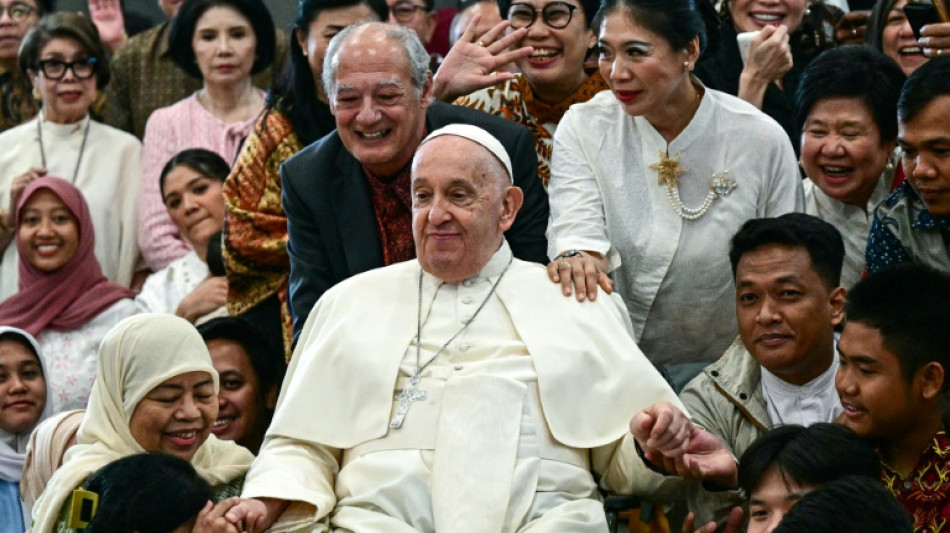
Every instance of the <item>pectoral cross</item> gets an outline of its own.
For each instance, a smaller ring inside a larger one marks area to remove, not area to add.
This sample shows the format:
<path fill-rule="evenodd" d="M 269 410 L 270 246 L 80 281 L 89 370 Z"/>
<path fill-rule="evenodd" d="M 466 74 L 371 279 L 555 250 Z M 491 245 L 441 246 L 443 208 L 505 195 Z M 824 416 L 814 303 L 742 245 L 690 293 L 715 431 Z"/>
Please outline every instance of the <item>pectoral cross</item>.
<path fill-rule="evenodd" d="M 401 427 L 412 402 L 425 401 L 427 397 L 427 391 L 418 389 L 421 379 L 418 372 L 411 377 L 409 386 L 403 388 L 397 397 L 399 404 L 391 420 L 390 427 L 396 429 Z"/>
<path fill-rule="evenodd" d="M 657 172 L 658 178 L 658 183 L 669 188 L 678 188 L 678 177 L 687 171 L 679 164 L 680 152 L 670 157 L 667 151 L 659 151 L 660 160 L 649 167 L 651 169 Z"/>

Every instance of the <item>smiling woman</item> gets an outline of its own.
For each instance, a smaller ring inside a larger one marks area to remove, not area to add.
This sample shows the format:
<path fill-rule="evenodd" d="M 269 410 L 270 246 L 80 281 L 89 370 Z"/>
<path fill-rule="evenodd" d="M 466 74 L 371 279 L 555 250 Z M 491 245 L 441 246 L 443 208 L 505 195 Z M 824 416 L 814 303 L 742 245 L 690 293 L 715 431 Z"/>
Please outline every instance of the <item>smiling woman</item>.
<path fill-rule="evenodd" d="M 209 250 L 209 243 L 219 247 L 221 242 L 213 238 L 221 233 L 224 220 L 224 200 L 222 196 L 222 185 L 229 172 L 228 166 L 218 154 L 205 149 L 190 149 L 177 154 L 164 167 L 158 183 L 168 214 L 192 248 L 187 254 L 173 261 L 165 268 L 149 276 L 135 301 L 142 312 L 173 313 L 193 323 L 200 323 L 213 317 L 227 314 L 225 307 L 228 287 L 227 280 L 223 275 L 211 276 L 208 265 L 209 252 L 221 253 L 216 250 Z"/>
<path fill-rule="evenodd" d="M 21 70 L 29 75 L 42 108 L 38 117 L 0 134 L 0 206 L 9 207 L 0 214 L 0 248 L 5 250 L 0 265 L 0 299 L 17 292 L 17 260 L 15 247 L 8 246 L 13 237 L 14 214 L 20 193 L 34 180 L 45 175 L 64 177 L 79 189 L 89 204 L 92 221 L 99 238 L 94 243 L 95 256 L 108 280 L 127 286 L 132 284 L 139 256 L 136 234 L 136 206 L 140 168 L 141 144 L 133 137 L 90 119 L 90 107 L 110 78 L 109 59 L 94 25 L 84 16 L 74 13 L 54 13 L 41 19 L 24 39 L 18 61 Z"/>
<path fill-rule="evenodd" d="M 212 500 L 218 501 L 239 491 L 243 476 L 253 457 L 247 450 L 232 443 L 218 441 L 209 431 L 217 415 L 218 374 L 214 369 L 207 349 L 194 327 L 183 319 L 169 315 L 143 314 L 121 321 L 105 338 L 99 352 L 96 382 L 78 436 L 78 443 L 70 452 L 70 458 L 54 475 L 34 509 L 34 533 L 49 533 L 64 527 L 71 507 L 67 497 L 95 471 L 114 460 L 144 451 L 168 453 L 190 462 L 201 477 L 216 487 Z"/>
<path fill-rule="evenodd" d="M 45 363 L 36 340 L 25 331 L 7 326 L 0 326 L 0 514 L 5 517 L 6 531 L 17 533 L 23 532 L 30 521 L 20 497 L 19 486 L 23 473 L 27 444 L 35 427 L 50 414 L 52 406 L 45 378 Z"/>
<path fill-rule="evenodd" d="M 131 290 L 106 280 L 93 253 L 94 233 L 89 209 L 80 191 L 66 181 L 56 178 L 39 178 L 24 190 L 17 212 L 17 247 L 20 253 L 19 276 L 20 291 L 0 305 L 0 323 L 20 327 L 36 337 L 50 364 L 47 381 L 52 392 L 51 398 L 55 412 L 85 407 L 95 376 L 96 351 L 106 332 L 122 319 L 136 312 Z"/>
<path fill-rule="evenodd" d="M 30 91 L 31 87 L 26 75 L 17 64 L 17 55 L 23 39 L 27 32 L 50 7 L 47 2 L 36 0 L 0 0 L 0 54 L 0 131 L 13 127 L 26 121 L 35 116 L 39 108 Z"/>

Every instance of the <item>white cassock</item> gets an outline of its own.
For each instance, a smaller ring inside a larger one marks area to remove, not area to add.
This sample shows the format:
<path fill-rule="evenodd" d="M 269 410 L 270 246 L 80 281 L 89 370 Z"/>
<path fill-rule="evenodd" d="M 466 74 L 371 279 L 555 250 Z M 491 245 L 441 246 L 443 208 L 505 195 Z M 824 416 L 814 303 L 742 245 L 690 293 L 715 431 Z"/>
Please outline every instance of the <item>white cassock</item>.
<path fill-rule="evenodd" d="M 294 354 L 273 421 L 261 452 L 248 474 L 242 497 L 274 497 L 294 502 L 271 531 L 438 532 L 493 533 L 523 531 L 605 532 L 607 527 L 594 476 L 611 492 L 630 492 L 638 462 L 627 424 L 636 412 L 660 400 L 681 405 L 673 392 L 633 342 L 625 309 L 619 298 L 602 295 L 593 303 L 563 296 L 542 266 L 514 259 L 493 295 L 471 323 L 421 374 L 426 399 L 412 403 L 401 428 L 391 429 L 389 423 L 398 403 L 393 400 L 415 371 L 420 265 L 414 260 L 351 277 L 326 293 L 312 311 Z M 423 273 L 421 362 L 429 360 L 472 316 L 512 257 L 505 243 L 478 275 L 460 283 L 447 283 Z"/>

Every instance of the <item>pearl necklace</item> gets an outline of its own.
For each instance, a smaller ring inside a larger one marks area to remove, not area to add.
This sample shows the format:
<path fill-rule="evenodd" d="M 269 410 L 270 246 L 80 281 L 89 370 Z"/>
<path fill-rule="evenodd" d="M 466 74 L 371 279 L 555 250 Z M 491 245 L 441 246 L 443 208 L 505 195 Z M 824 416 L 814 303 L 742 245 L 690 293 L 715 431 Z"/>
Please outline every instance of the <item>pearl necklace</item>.
<path fill-rule="evenodd" d="M 721 171 L 714 174 L 710 182 L 710 190 L 699 207 L 693 208 L 688 207 L 683 203 L 679 193 L 678 179 L 680 175 L 686 173 L 686 169 L 679 165 L 679 152 L 670 158 L 668 151 L 659 151 L 660 160 L 649 167 L 658 173 L 659 184 L 665 186 L 668 198 L 676 214 L 685 220 L 697 220 L 706 214 L 716 199 L 727 196 L 737 187 L 737 183 L 730 176 L 728 170 Z"/>

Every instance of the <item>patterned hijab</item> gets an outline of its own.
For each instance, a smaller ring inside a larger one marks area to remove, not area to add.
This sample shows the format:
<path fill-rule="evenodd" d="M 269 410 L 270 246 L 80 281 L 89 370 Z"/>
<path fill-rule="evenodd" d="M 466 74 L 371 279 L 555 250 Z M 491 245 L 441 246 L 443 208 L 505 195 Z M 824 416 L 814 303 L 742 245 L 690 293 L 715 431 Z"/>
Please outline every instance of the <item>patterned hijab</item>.
<path fill-rule="evenodd" d="M 17 239 L 19 255 L 19 292 L 0 304 L 0 323 L 22 328 L 35 337 L 45 329 L 70 330 L 84 325 L 116 301 L 135 296 L 131 290 L 107 280 L 94 254 L 94 230 L 88 206 L 79 189 L 61 178 L 45 177 L 33 181 L 23 192 L 16 208 L 17 229 L 20 224 L 23 207 L 38 190 L 45 189 L 52 191 L 66 206 L 78 222 L 79 244 L 75 256 L 59 270 L 49 273 L 38 270 L 26 260 L 24 250 L 27 244 Z"/>

